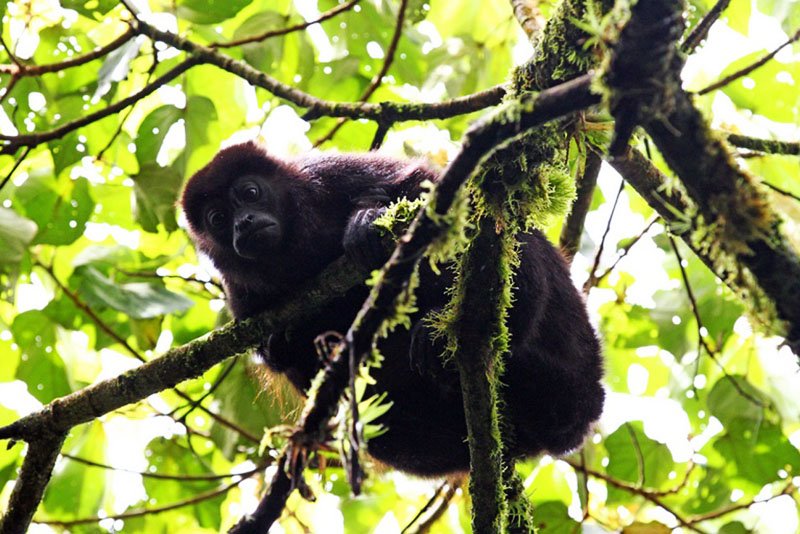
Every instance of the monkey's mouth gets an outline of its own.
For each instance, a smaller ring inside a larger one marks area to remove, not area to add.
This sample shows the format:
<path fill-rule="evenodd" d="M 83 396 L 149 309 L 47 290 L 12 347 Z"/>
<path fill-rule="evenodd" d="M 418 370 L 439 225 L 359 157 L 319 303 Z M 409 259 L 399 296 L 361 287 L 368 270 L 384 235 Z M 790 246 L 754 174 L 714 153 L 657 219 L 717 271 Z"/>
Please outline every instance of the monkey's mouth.
<path fill-rule="evenodd" d="M 251 259 L 255 258 L 271 250 L 275 245 L 279 239 L 279 229 L 277 224 L 272 221 L 264 221 L 249 228 L 244 232 L 237 235 L 234 241 L 234 248 L 239 256 Z"/>

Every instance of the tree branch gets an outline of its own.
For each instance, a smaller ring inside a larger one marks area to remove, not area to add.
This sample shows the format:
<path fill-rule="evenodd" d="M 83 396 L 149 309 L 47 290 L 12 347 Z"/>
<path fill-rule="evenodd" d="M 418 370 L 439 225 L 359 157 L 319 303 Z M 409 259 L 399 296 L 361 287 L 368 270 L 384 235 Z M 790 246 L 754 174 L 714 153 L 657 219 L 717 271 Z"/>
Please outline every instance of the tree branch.
<path fill-rule="evenodd" d="M 681 64 L 679 56 L 665 45 L 659 48 L 670 61 L 669 69 L 656 79 L 648 78 L 656 71 L 642 73 L 639 64 L 643 54 L 652 59 L 652 50 L 635 47 L 636 42 L 646 39 L 658 25 L 647 21 L 668 17 L 659 13 L 679 13 L 681 4 L 672 0 L 664 0 L 658 5 L 655 0 L 633 9 L 631 24 L 640 16 L 649 25 L 641 31 L 625 33 L 624 29 L 615 50 L 618 60 L 613 62 L 607 79 L 613 92 L 619 92 L 620 98 L 641 111 L 636 115 L 663 155 L 668 165 L 677 173 L 689 194 L 696 203 L 706 232 L 707 247 L 715 247 L 708 252 L 717 268 L 730 268 L 737 284 L 745 288 L 749 286 L 755 309 L 769 321 L 770 308 L 773 303 L 778 319 L 785 322 L 787 343 L 800 357 L 800 258 L 781 231 L 781 218 L 772 210 L 765 192 L 750 175 L 739 168 L 733 160 L 728 147 L 708 129 L 706 121 L 681 86 L 680 74 Z M 761 291 L 770 303 L 758 298 Z M 755 279 L 748 283 L 748 272 Z M 627 51 L 624 57 L 619 54 L 621 50 Z"/>
<path fill-rule="evenodd" d="M 0 521 L 0 534 L 22 534 L 26 532 L 51 477 L 53 468 L 57 459 L 62 445 L 67 436 L 67 432 L 48 431 L 48 434 L 29 442 L 28 450 L 20 470 L 5 512 Z"/>
<path fill-rule="evenodd" d="M 196 59 L 190 57 L 145 87 L 137 93 L 121 100 L 102 109 L 70 122 L 66 123 L 51 130 L 32 134 L 10 135 L 0 134 L 0 141 L 4 141 L 0 154 L 9 154 L 14 152 L 20 147 L 24 146 L 32 148 L 49 141 L 60 138 L 73 131 L 116 113 L 151 94 L 160 87 L 168 83 L 198 63 Z"/>
<path fill-rule="evenodd" d="M 17 62 L 11 65 L 0 65 L 0 73 L 6 73 L 16 77 L 36 77 L 46 73 L 52 73 L 57 72 L 81 65 L 102 57 L 119 48 L 136 35 L 132 28 L 128 28 L 124 33 L 109 43 L 103 46 L 95 48 L 92 52 L 60 62 L 42 65 L 28 65 Z"/>

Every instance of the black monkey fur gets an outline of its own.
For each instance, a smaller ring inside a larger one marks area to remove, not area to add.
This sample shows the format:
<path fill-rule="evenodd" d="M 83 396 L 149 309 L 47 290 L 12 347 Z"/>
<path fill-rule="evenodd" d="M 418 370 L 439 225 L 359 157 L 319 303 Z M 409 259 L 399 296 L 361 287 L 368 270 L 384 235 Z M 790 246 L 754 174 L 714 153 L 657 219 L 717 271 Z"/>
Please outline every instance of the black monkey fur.
<path fill-rule="evenodd" d="M 391 200 L 418 197 L 423 180 L 436 181 L 437 174 L 419 162 L 395 159 L 373 154 L 303 156 L 293 159 L 277 159 L 252 142 L 226 148 L 187 182 L 181 201 L 196 248 L 210 258 L 223 278 L 229 306 L 236 320 L 249 317 L 265 309 L 275 300 L 291 293 L 296 285 L 313 277 L 342 253 L 374 265 L 376 234 L 371 224 Z M 558 455 L 580 446 L 591 423 L 601 414 L 604 397 L 600 348 L 582 299 L 572 283 L 564 259 L 539 231 L 519 235 L 521 264 L 515 277 L 514 304 L 509 316 L 512 348 L 505 364 L 503 416 L 511 429 L 510 454 L 516 458 L 546 451 Z M 416 312 L 411 330 L 398 329 L 377 344 L 385 358 L 381 366 L 372 370 L 376 392 L 386 391 L 393 406 L 378 420 L 389 430 L 368 442 L 369 453 L 379 461 L 407 472 L 428 477 L 469 470 L 467 434 L 458 375 L 454 365 L 441 362 L 442 343 L 432 341 L 422 316 L 447 304 L 445 291 L 453 276 L 437 276 L 422 262 Z M 366 286 L 354 288 L 321 311 L 315 319 L 273 336 L 257 353 L 273 371 L 284 373 L 298 390 L 304 392 L 321 366 L 313 340 L 325 331 L 345 332 L 368 294 Z"/>

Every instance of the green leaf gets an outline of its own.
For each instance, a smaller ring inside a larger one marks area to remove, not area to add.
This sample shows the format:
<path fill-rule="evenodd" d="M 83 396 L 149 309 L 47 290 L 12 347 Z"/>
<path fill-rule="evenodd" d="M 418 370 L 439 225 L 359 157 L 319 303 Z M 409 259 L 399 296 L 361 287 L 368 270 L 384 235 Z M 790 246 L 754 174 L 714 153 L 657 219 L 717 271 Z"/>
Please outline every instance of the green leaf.
<path fill-rule="evenodd" d="M 79 137 L 77 132 L 74 131 L 61 138 L 48 143 L 53 159 L 55 176 L 58 176 L 66 169 L 82 159 L 85 153 L 85 145 L 79 142 Z M 79 150 L 79 146 L 84 146 L 83 150 Z"/>
<path fill-rule="evenodd" d="M 238 358 L 229 372 L 215 392 L 215 398 L 221 403 L 218 412 L 223 418 L 234 422 L 256 436 L 261 436 L 265 429 L 283 423 L 284 414 L 296 406 L 296 394 L 284 387 L 282 391 L 265 392 L 263 386 L 259 381 L 256 366 L 246 365 L 246 358 Z M 227 458 L 232 458 L 237 444 L 242 443 L 250 444 L 249 440 L 242 442 L 241 436 L 216 422 L 212 422 L 211 433 L 212 438 Z M 276 397 L 283 400 L 276 402 Z"/>
<path fill-rule="evenodd" d="M 263 41 L 242 45 L 245 60 L 254 67 L 265 72 L 272 72 L 276 70 L 278 61 L 282 60 L 284 37 L 280 36 Z M 267 10 L 255 14 L 249 18 L 234 32 L 233 39 L 237 40 L 257 35 L 264 32 L 281 28 L 286 25 L 287 17 L 277 12 Z"/>
<path fill-rule="evenodd" d="M 759 487 L 780 479 L 778 472 L 782 470 L 792 474 L 800 473 L 800 452 L 791 444 L 778 425 L 766 421 L 758 423 L 750 419 L 742 418 L 730 421 L 726 426 L 726 432 L 714 442 L 714 448 L 720 452 L 728 462 L 727 469 L 733 475 L 747 480 Z"/>
<path fill-rule="evenodd" d="M 797 83 L 800 83 L 800 62 L 783 63 L 773 59 L 744 77 L 734 81 L 723 88 L 724 93 L 731 98 L 738 107 L 746 109 L 778 122 L 796 124 L 800 121 L 800 93 L 797 89 Z M 747 55 L 733 62 L 724 69 L 720 76 L 722 78 L 752 64 L 767 54 L 767 49 Z"/>
<path fill-rule="evenodd" d="M 56 332 L 55 325 L 43 312 L 36 310 L 21 313 L 15 318 L 11 328 L 15 340 L 22 353 L 15 377 L 26 383 L 31 394 L 43 403 L 48 403 L 54 399 L 71 393 L 71 389 L 64 364 L 56 349 Z"/>
<path fill-rule="evenodd" d="M 765 416 L 765 407 L 768 403 L 764 395 L 762 394 L 742 376 L 724 376 L 717 381 L 708 396 L 707 405 L 710 412 L 726 427 L 736 419 L 747 419 L 753 421 L 762 421 Z"/>
<path fill-rule="evenodd" d="M 149 443 L 146 453 L 150 463 L 149 471 L 166 475 L 187 476 L 195 476 L 212 474 L 207 462 L 211 459 L 206 455 L 202 455 L 196 450 L 188 450 L 181 446 L 174 440 L 169 440 L 159 437 Z M 143 482 L 151 504 L 156 506 L 169 504 L 177 501 L 191 499 L 201 493 L 213 490 L 218 487 L 220 481 L 210 480 L 198 480 L 190 482 L 175 480 L 144 478 Z M 220 509 L 226 494 L 222 494 L 210 499 L 201 501 L 188 508 L 196 526 L 205 526 L 217 531 L 221 522 Z M 184 524 L 185 532 L 198 532 L 198 528 L 190 529 Z M 182 522 L 187 522 L 185 517 Z"/>
<path fill-rule="evenodd" d="M 109 308 L 119 311 L 135 319 L 143 319 L 152 318 L 171 313 L 180 313 L 190 308 L 195 303 L 190 299 L 167 290 L 160 282 L 143 282 L 119 284 L 104 275 L 92 266 L 84 266 L 76 269 L 73 276 L 79 281 L 79 294 L 91 307 Z"/>
<path fill-rule="evenodd" d="M 22 259 L 27 247 L 33 239 L 37 231 L 37 227 L 36 223 L 26 218 L 21 216 L 14 211 L 4 207 L 0 207 L 0 268 L 4 269 L 11 265 L 18 264 Z"/>
<path fill-rule="evenodd" d="M 43 504 L 45 509 L 56 516 L 83 517 L 96 515 L 102 504 L 106 487 L 105 483 L 106 477 L 104 470 L 64 458 L 60 467 L 56 469 L 54 477 L 47 487 Z M 102 423 L 96 420 L 89 425 L 73 432 L 73 436 L 65 445 L 63 451 L 72 455 L 102 463 L 105 459 L 106 438 Z"/>
<path fill-rule="evenodd" d="M 675 466 L 668 447 L 649 438 L 644 434 L 641 422 L 633 422 L 624 424 L 605 439 L 605 446 L 608 451 L 609 461 L 607 469 L 608 474 L 615 478 L 650 488 L 660 488 L 662 484 L 668 480 L 668 476 Z M 625 502 L 628 498 L 624 491 L 609 487 L 609 502 Z"/>
<path fill-rule="evenodd" d="M 149 166 L 154 166 L 163 141 L 172 125 L 183 117 L 183 111 L 174 106 L 168 105 L 164 105 L 154 110 L 143 120 L 138 129 L 135 143 L 136 149 L 136 156 L 142 169 Z"/>
<path fill-rule="evenodd" d="M 562 501 L 550 501 L 536 506 L 534 510 L 534 522 L 537 528 L 537 532 L 541 534 L 571 534 L 580 530 L 580 524 L 570 517 L 568 513 L 567 507 Z"/>
<path fill-rule="evenodd" d="M 175 206 L 182 182 L 181 174 L 172 167 L 161 167 L 154 163 L 147 163 L 142 166 L 139 174 L 133 176 L 135 198 L 134 211 L 136 220 L 146 232 L 158 233 L 158 224 L 163 225 L 164 229 L 169 232 L 175 231 L 178 227 L 175 215 Z"/>
<path fill-rule="evenodd" d="M 224 21 L 234 16 L 241 10 L 252 2 L 252 0 L 180 0 L 177 5 L 177 11 L 178 17 L 199 24 L 210 24 Z"/>
<path fill-rule="evenodd" d="M 25 209 L 25 214 L 38 225 L 39 231 L 34 239 L 33 244 L 67 245 L 72 243 L 81 236 L 96 204 L 89 193 L 89 185 L 86 179 L 55 181 L 51 176 L 39 175 L 30 177 L 14 192 L 17 198 Z"/>
<path fill-rule="evenodd" d="M 96 20 L 100 20 L 102 15 L 106 14 L 119 3 L 115 0 L 61 0 L 61 6 L 67 9 L 72 9 L 85 16 Z"/>

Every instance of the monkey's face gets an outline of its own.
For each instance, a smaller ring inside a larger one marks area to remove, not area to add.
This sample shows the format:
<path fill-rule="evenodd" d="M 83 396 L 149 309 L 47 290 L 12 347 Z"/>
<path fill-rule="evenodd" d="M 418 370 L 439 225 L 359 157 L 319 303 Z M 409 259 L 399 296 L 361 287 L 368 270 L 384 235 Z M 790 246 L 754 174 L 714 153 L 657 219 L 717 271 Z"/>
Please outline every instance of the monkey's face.
<path fill-rule="evenodd" d="M 233 180 L 226 194 L 218 199 L 213 199 L 206 205 L 203 216 L 204 227 L 217 243 L 231 247 L 239 257 L 253 260 L 263 258 L 278 249 L 285 231 L 282 216 L 282 199 L 279 189 L 274 182 L 257 175 L 245 175 Z"/>

